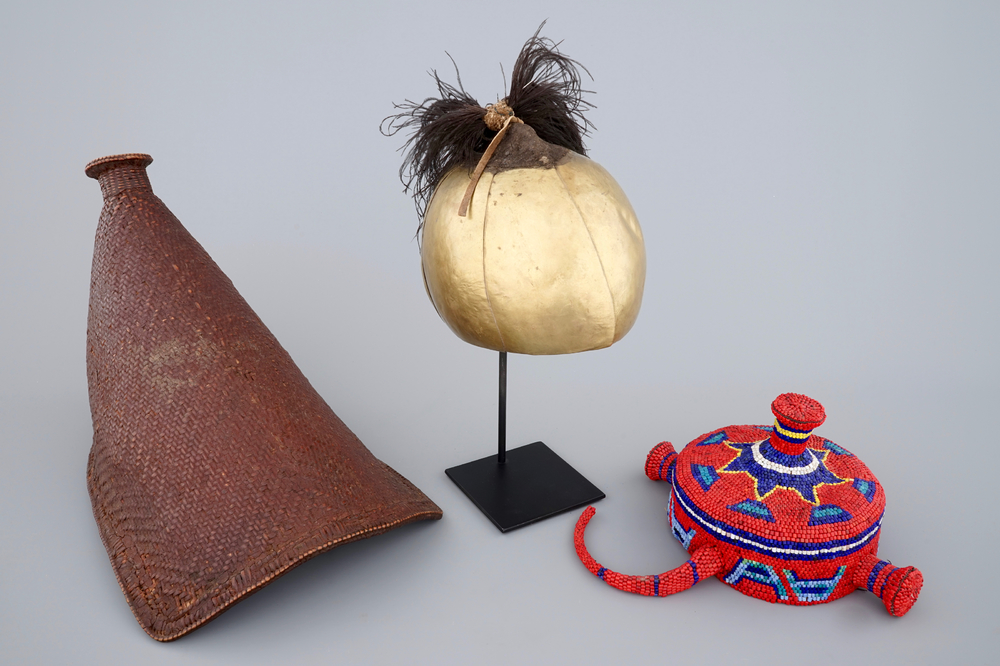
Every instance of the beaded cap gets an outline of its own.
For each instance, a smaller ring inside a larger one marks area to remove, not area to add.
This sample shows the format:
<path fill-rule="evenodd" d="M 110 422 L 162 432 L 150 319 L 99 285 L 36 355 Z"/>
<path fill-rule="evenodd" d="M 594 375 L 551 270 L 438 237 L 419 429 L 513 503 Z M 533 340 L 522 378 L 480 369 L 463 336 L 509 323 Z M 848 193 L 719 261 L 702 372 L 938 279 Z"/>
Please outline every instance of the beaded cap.
<path fill-rule="evenodd" d="M 774 426 L 730 426 L 712 431 L 692 441 L 678 454 L 668 441 L 655 446 L 647 458 L 645 472 L 650 479 L 670 482 L 668 509 L 671 531 L 693 558 L 677 569 L 655 576 L 629 576 L 613 572 L 597 563 L 586 550 L 582 534 L 595 510 L 588 508 L 578 522 L 575 541 L 579 556 L 591 571 L 618 589 L 660 597 L 687 589 L 711 574 L 743 593 L 772 602 L 801 605 L 829 602 L 862 587 L 877 594 L 892 615 L 904 615 L 918 598 L 923 575 L 913 567 L 897 568 L 876 556 L 886 497 L 876 477 L 855 455 L 831 441 L 812 432 L 827 419 L 821 403 L 801 394 L 785 393 L 773 401 Z"/>

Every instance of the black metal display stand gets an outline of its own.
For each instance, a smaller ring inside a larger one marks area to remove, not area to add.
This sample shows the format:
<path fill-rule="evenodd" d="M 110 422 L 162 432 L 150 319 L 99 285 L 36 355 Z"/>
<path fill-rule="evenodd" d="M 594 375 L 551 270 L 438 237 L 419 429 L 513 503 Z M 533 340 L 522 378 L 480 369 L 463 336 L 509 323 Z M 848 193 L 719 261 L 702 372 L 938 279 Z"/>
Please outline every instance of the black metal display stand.
<path fill-rule="evenodd" d="M 446 474 L 503 533 L 604 498 L 605 494 L 585 478 L 541 441 L 506 451 L 506 396 L 507 352 L 500 352 L 499 393 L 498 454 L 446 469 Z"/>

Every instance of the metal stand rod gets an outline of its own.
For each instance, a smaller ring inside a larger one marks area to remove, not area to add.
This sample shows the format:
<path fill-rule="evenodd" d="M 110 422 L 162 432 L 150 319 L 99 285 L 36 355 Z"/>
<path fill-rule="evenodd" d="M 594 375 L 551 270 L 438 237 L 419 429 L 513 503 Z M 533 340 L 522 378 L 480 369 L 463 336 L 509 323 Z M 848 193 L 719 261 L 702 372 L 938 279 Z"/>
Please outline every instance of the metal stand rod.
<path fill-rule="evenodd" d="M 505 464 L 506 460 L 506 410 L 507 376 L 507 352 L 500 352 L 499 357 L 499 402 L 498 425 L 498 452 L 497 463 L 501 465 Z"/>
<path fill-rule="evenodd" d="M 603 498 L 603 493 L 541 441 L 513 448 L 508 459 L 506 448 L 507 354 L 500 351 L 499 369 L 498 456 L 489 455 L 445 470 L 446 474 L 489 519 L 503 533 Z"/>

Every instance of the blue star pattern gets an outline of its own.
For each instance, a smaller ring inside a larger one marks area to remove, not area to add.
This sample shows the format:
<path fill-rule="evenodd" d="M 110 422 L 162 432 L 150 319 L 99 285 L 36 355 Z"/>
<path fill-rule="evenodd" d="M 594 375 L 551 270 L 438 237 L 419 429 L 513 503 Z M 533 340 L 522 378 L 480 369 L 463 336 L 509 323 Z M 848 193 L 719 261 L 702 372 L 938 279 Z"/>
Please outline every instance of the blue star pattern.
<path fill-rule="evenodd" d="M 726 445 L 739 451 L 739 455 L 720 471 L 725 472 L 746 472 L 755 480 L 758 499 L 762 499 L 777 487 L 783 487 L 797 491 L 804 500 L 814 504 L 818 502 L 815 492 L 816 487 L 823 484 L 838 484 L 847 481 L 836 476 L 828 470 L 824 464 L 827 452 L 808 448 L 801 454 L 796 456 L 785 454 L 773 448 L 768 439 L 759 442 L 743 443 L 725 441 Z"/>

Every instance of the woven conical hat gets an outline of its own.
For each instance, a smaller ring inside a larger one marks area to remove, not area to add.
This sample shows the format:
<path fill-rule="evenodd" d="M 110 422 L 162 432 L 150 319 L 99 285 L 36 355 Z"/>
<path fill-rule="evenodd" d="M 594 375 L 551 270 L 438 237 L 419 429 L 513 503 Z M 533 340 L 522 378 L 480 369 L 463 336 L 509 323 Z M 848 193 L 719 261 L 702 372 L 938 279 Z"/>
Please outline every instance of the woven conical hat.
<path fill-rule="evenodd" d="M 153 160 L 148 155 L 130 154 L 103 158 L 87 165 L 87 175 L 99 180 L 105 200 L 95 241 L 88 326 L 87 367 L 95 437 L 88 464 L 88 485 L 99 530 L 122 590 L 142 628 L 156 640 L 173 640 L 212 619 L 228 607 L 318 553 L 416 520 L 441 518 L 441 510 L 406 479 L 374 457 L 322 399 L 213 260 L 152 191 L 144 168 Z"/>

